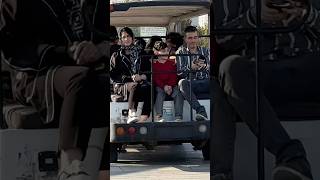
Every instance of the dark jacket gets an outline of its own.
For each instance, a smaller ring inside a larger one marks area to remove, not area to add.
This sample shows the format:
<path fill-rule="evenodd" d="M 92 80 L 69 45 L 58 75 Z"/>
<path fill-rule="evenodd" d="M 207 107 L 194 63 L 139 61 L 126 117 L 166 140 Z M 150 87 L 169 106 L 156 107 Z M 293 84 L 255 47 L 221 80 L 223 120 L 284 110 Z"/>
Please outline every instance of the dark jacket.
<path fill-rule="evenodd" d="M 91 40 L 96 43 L 103 41 L 108 39 L 107 34 L 107 12 L 108 6 L 107 1 L 101 0 L 86 0 L 83 9 L 85 25 L 84 35 L 84 39 L 76 39 L 66 20 L 65 8 L 61 0 L 17 0 L 17 8 L 14 23 L 8 25 L 2 29 L 1 36 L 1 47 L 8 64 L 12 67 L 20 71 L 38 71 L 49 67 L 53 65 L 71 64 L 74 63 L 67 55 L 66 51 L 67 45 L 74 41 Z"/>
<path fill-rule="evenodd" d="M 191 63 L 193 58 L 197 58 L 195 59 L 202 58 L 198 55 L 200 54 L 205 61 L 205 62 L 208 66 L 210 63 L 210 50 L 207 48 L 198 46 L 197 49 L 198 52 L 197 55 L 192 55 L 192 54 L 188 49 L 187 47 L 181 46 L 176 52 L 177 55 L 182 54 L 186 55 L 188 54 L 191 56 L 177 56 L 176 60 L 177 62 L 177 67 L 178 75 L 180 79 L 188 79 L 190 78 L 189 74 L 191 69 Z M 206 69 L 199 71 L 198 71 L 191 73 L 191 78 L 195 80 L 209 79 L 209 70 L 207 67 Z"/>
<path fill-rule="evenodd" d="M 125 54 L 123 49 L 122 48 L 113 54 L 110 60 L 110 76 L 112 81 L 116 83 L 122 83 L 131 82 L 133 81 L 131 77 L 135 74 L 146 74 L 147 76 L 147 81 L 150 82 L 151 73 L 150 75 L 149 72 L 151 72 L 151 62 L 149 58 L 147 57 L 141 57 L 142 54 L 146 54 L 145 53 L 142 49 L 138 54 L 139 54 L 137 58 L 136 59 L 131 61 L 129 56 Z"/>
<path fill-rule="evenodd" d="M 1 38 L 0 44 L 0 48 L 2 52 L 2 59 L 11 67 L 13 76 L 12 77 L 13 82 L 12 86 L 15 98 L 22 104 L 31 105 L 37 109 L 45 120 L 42 120 L 46 123 L 52 122 L 54 116 L 54 98 L 52 81 L 56 71 L 59 66 L 70 65 L 75 65 L 75 63 L 68 55 L 66 50 L 69 44 L 75 41 L 81 41 L 85 40 L 92 41 L 97 44 L 108 40 L 108 12 L 109 4 L 103 0 L 85 0 L 81 12 L 84 18 L 83 39 L 77 38 L 66 20 L 66 10 L 62 0 L 15 0 L 17 4 L 16 9 L 16 13 L 13 19 L 7 20 L 5 25 L 1 30 L 0 34 Z M 47 80 L 45 83 L 39 84 L 38 78 L 43 78 L 44 75 Z M 35 85 L 39 86 L 37 90 L 34 89 Z M 36 96 L 35 91 L 38 91 Z"/>
<path fill-rule="evenodd" d="M 309 10 L 304 19 L 300 21 L 294 20 L 291 21 L 286 24 L 284 22 L 274 25 L 262 23 L 262 27 L 286 27 L 293 28 L 293 31 L 289 33 L 272 33 L 264 34 L 262 38 L 263 44 L 263 48 L 262 52 L 265 60 L 277 60 L 284 56 L 295 56 L 304 53 L 319 51 L 320 47 L 320 1 L 316 0 L 310 0 L 311 5 L 308 10 Z M 255 1 L 231 0 L 217 0 L 215 3 L 214 15 L 216 28 L 221 29 L 231 29 L 254 28 L 256 27 L 254 11 Z M 254 56 L 255 52 L 255 41 L 254 34 L 246 34 L 236 35 L 231 34 L 227 35 L 217 35 L 216 40 L 221 50 L 234 54 L 250 56 Z"/>

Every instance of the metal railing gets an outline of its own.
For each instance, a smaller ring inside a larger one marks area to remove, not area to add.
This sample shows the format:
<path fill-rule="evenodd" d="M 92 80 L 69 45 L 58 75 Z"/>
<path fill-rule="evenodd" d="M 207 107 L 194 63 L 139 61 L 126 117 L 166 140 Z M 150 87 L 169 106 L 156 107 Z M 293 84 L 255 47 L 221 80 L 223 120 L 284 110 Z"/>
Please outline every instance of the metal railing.
<path fill-rule="evenodd" d="M 3 125 L 4 123 L 5 125 L 5 121 L 3 115 L 4 117 L 3 112 L 3 99 L 4 101 L 3 94 L 3 86 L 2 75 L 1 75 L 0 80 L 0 105 L 1 110 L 0 121 L 0 131 Z M 2 62 L 3 58 L 2 60 L 3 56 L 0 48 L 0 66 L 1 74 L 2 74 Z"/>
<path fill-rule="evenodd" d="M 263 121 L 261 121 L 260 104 L 261 80 L 261 76 L 260 74 L 262 70 L 261 66 L 263 45 L 262 40 L 262 36 L 266 34 L 275 33 L 288 33 L 296 30 L 301 27 L 301 24 L 297 24 L 293 26 L 289 27 L 262 27 L 261 12 L 261 7 L 262 3 L 261 0 L 256 0 L 256 27 L 250 28 L 241 28 L 232 29 L 234 28 L 226 29 L 227 28 L 222 29 L 216 28 L 216 25 L 214 21 L 214 8 L 214 2 L 211 2 L 211 7 L 210 15 L 211 19 L 210 21 L 214 28 L 211 27 L 210 34 L 219 35 L 230 35 L 249 34 L 253 34 L 255 37 L 255 57 L 256 61 L 255 65 L 256 81 L 255 94 L 256 100 L 255 115 L 258 126 L 257 132 L 258 142 L 257 148 L 258 150 L 257 158 L 258 168 L 257 166 L 258 174 L 258 180 L 265 180 L 264 155 L 264 135 L 262 130 L 264 126 Z M 215 42 L 214 36 L 211 36 L 211 42 Z"/>
<path fill-rule="evenodd" d="M 151 59 L 151 70 L 149 71 L 143 71 L 139 73 L 142 74 L 151 74 L 151 97 L 151 110 L 152 122 L 154 122 L 154 91 L 153 78 L 153 74 L 158 74 L 175 73 L 179 74 L 179 71 L 166 71 L 158 72 L 160 71 L 154 72 L 153 69 L 153 61 L 156 60 L 154 57 L 163 56 L 176 56 L 174 57 L 181 56 L 200 56 L 204 54 L 175 54 L 173 55 L 141 55 L 140 58 L 146 57 Z M 194 58 L 189 58 L 189 60 L 190 70 L 183 71 L 187 73 L 188 73 L 188 78 L 189 88 L 190 106 L 190 120 L 193 121 L 193 114 L 192 103 L 191 99 L 193 91 L 192 90 L 192 81 L 196 80 L 192 78 L 194 73 L 199 72 L 199 70 L 193 70 L 192 71 L 191 66 L 193 59 Z M 209 64 L 210 64 L 210 62 L 206 62 Z M 210 72 L 207 73 L 210 74 Z M 178 84 L 177 85 L 178 87 Z"/>

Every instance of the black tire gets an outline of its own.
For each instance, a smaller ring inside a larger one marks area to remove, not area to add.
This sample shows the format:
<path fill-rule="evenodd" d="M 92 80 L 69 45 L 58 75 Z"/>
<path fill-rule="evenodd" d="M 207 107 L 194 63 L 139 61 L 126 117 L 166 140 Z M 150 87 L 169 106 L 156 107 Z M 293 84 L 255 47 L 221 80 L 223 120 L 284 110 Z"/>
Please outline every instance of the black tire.
<path fill-rule="evenodd" d="M 149 143 L 144 143 L 143 146 L 148 150 L 154 150 L 154 148 L 155 146 Z"/>
<path fill-rule="evenodd" d="M 110 163 L 114 163 L 117 162 L 118 158 L 118 145 L 111 143 L 110 144 L 110 160 L 109 158 Z"/>
<path fill-rule="evenodd" d="M 205 145 L 202 149 L 202 153 L 204 160 L 210 160 L 210 143 L 209 142 L 211 141 L 208 140 Z"/>

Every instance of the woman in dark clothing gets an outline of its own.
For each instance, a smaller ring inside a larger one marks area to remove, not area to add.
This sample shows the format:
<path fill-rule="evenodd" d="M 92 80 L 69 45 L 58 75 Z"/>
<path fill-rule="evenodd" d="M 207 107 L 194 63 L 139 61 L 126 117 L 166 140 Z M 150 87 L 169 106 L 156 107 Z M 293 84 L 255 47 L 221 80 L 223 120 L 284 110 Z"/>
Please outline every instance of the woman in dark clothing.
<path fill-rule="evenodd" d="M 114 53 L 111 58 L 110 67 L 110 75 L 114 85 L 123 85 L 125 93 L 129 92 L 128 98 L 129 108 L 129 116 L 128 123 L 139 122 L 145 122 L 148 118 L 150 114 L 151 110 L 151 91 L 150 80 L 147 75 L 147 72 L 150 71 L 151 63 L 147 58 L 141 58 L 141 54 L 145 52 L 138 46 L 134 45 L 134 37 L 133 33 L 131 29 L 127 27 L 120 30 L 120 36 L 121 46 L 120 50 Z M 144 102 L 140 118 L 139 119 L 136 113 L 139 100 L 140 101 Z"/>

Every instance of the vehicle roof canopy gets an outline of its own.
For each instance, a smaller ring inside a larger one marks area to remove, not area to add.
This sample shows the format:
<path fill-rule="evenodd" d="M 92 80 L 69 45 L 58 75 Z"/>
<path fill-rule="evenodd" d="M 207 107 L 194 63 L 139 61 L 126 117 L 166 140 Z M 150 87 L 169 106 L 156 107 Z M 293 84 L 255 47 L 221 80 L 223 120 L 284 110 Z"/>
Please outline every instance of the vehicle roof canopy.
<path fill-rule="evenodd" d="M 203 15 L 209 13 L 210 0 L 187 0 L 189 1 L 181 0 L 167 0 L 163 1 L 147 1 L 139 2 L 121 3 L 111 4 L 113 10 L 111 13 L 111 25 L 118 26 L 118 27 L 125 26 L 137 27 L 138 26 L 156 26 L 161 27 L 168 26 L 172 22 L 188 19 L 192 17 Z"/>

